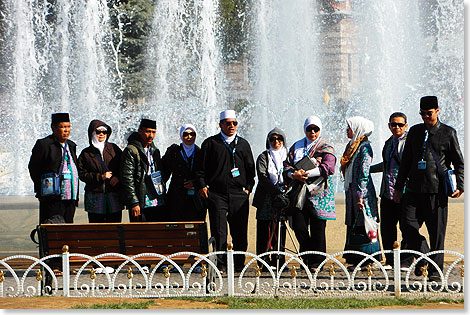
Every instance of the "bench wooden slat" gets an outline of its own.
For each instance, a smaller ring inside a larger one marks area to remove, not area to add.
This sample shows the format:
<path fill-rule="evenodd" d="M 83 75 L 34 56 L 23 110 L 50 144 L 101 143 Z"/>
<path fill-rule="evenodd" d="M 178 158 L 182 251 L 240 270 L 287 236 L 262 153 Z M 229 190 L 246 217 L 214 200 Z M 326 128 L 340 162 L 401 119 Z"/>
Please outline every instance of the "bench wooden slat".
<path fill-rule="evenodd" d="M 72 249 L 77 248 L 95 248 L 110 247 L 114 247 L 119 248 L 119 240 L 99 240 L 101 241 L 93 240 L 80 240 L 74 239 L 76 240 L 49 240 L 49 248 L 62 248 L 64 244 L 69 246 L 69 252 L 72 252 Z"/>

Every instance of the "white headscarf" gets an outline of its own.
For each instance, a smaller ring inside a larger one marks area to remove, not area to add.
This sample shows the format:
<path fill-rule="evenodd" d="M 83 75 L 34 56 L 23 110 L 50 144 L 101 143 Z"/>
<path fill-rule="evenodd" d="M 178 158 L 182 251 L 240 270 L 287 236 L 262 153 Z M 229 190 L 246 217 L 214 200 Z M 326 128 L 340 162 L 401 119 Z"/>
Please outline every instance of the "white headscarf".
<path fill-rule="evenodd" d="M 187 157 L 190 157 L 193 153 L 195 148 L 195 144 L 190 145 L 186 145 L 183 141 L 183 134 L 186 130 L 190 130 L 196 133 L 196 131 L 195 127 L 191 124 L 187 123 L 189 124 L 183 124 L 180 128 L 180 138 L 182 141 L 183 148 L 185 152 Z"/>
<path fill-rule="evenodd" d="M 348 118 L 347 121 L 349 128 L 351 128 L 353 136 L 351 140 L 350 141 L 351 143 L 360 138 L 364 136 L 370 136 L 374 130 L 374 126 L 373 122 L 361 116 L 353 116 L 355 117 Z"/>
<path fill-rule="evenodd" d="M 92 133 L 92 145 L 100 151 L 101 156 L 103 156 L 103 153 L 107 138 L 108 138 L 108 135 L 106 135 L 106 137 L 104 141 L 102 142 L 99 141 L 96 134 L 96 130 L 94 130 Z M 98 130 L 102 130 L 107 131 L 107 128 L 104 126 L 100 126 L 96 128 Z"/>
<path fill-rule="evenodd" d="M 276 150 L 272 147 L 271 142 L 269 145 L 268 153 L 270 157 L 268 161 L 268 173 L 271 181 L 274 185 L 278 184 L 282 185 L 284 181 L 282 175 L 283 166 L 283 162 L 287 159 L 287 149 L 285 143 L 285 138 L 283 144 L 280 148 Z M 284 138 L 286 136 L 273 132 L 268 133 L 268 137 L 275 134 L 280 135 Z"/>
<path fill-rule="evenodd" d="M 305 149 L 308 153 L 309 152 L 311 148 L 315 145 L 320 137 L 322 130 L 322 123 L 319 117 L 312 115 L 314 116 L 308 116 L 305 121 L 304 124 L 304 133 L 306 133 L 307 126 L 314 125 L 320 128 L 320 131 L 318 132 L 318 136 L 316 140 L 312 141 L 306 137 L 297 141 L 294 145 L 295 145 L 294 150 L 294 163 L 299 162 L 297 161 L 301 160 L 304 156 Z M 306 149 L 305 147 L 305 143 L 307 144 Z"/>

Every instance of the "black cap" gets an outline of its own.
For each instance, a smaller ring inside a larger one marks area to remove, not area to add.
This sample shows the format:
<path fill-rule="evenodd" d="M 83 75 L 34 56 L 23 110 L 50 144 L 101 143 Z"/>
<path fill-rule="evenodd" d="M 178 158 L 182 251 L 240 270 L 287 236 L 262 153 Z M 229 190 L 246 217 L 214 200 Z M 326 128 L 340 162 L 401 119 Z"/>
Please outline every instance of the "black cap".
<path fill-rule="evenodd" d="M 147 119 L 142 119 L 139 126 L 139 130 L 141 128 L 145 128 L 156 129 L 156 121 Z"/>
<path fill-rule="evenodd" d="M 51 124 L 54 125 L 55 125 L 61 122 L 70 122 L 69 114 L 67 113 L 53 113 L 51 116 Z"/>
<path fill-rule="evenodd" d="M 435 109 L 438 108 L 438 100 L 436 96 L 425 96 L 420 99 L 420 109 L 425 110 Z"/>

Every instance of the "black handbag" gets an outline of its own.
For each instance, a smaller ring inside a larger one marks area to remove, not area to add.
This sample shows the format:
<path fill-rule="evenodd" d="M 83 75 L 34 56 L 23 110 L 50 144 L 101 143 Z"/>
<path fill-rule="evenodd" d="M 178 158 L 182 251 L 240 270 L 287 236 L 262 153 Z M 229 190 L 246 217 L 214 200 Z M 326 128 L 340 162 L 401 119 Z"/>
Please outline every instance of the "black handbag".
<path fill-rule="evenodd" d="M 434 151 L 430 146 L 429 148 L 431 153 L 438 169 L 438 172 L 443 179 L 445 192 L 447 196 L 451 196 L 457 189 L 456 179 L 456 175 L 454 174 L 454 170 L 450 169 L 449 169 L 445 171 L 440 162 Z"/>

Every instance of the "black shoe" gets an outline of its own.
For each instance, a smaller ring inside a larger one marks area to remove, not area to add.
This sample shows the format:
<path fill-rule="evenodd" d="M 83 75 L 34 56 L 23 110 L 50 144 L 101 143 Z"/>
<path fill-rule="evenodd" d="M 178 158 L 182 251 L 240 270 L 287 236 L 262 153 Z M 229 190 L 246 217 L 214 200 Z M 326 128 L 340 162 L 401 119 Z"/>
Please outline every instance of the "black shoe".
<path fill-rule="evenodd" d="M 418 276 L 419 277 L 423 275 L 423 272 L 421 268 L 425 266 L 427 266 L 427 264 L 418 264 L 415 268 L 414 272 L 415 276 Z"/>

